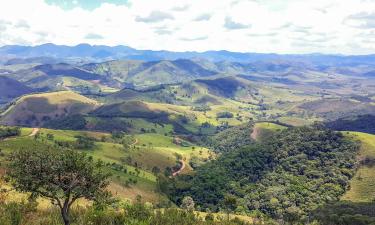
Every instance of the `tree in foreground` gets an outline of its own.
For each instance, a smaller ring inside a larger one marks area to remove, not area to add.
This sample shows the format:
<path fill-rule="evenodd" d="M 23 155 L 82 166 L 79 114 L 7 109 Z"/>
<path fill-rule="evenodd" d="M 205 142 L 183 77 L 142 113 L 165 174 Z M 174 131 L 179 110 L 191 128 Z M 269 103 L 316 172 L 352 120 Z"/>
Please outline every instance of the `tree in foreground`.
<path fill-rule="evenodd" d="M 52 203 L 60 208 L 62 218 L 65 225 L 70 225 L 70 219 L 69 214 L 72 204 L 78 199 L 83 198 L 95 201 L 104 199 L 111 195 L 106 189 L 109 183 L 108 178 L 110 174 L 104 171 L 104 165 L 101 161 L 95 162 L 89 157 L 86 154 L 71 150 L 37 150 L 20 150 L 13 153 L 10 157 L 9 172 L 9 176 L 16 190 L 24 192 L 30 192 L 33 197 L 44 197 L 49 199 Z"/>

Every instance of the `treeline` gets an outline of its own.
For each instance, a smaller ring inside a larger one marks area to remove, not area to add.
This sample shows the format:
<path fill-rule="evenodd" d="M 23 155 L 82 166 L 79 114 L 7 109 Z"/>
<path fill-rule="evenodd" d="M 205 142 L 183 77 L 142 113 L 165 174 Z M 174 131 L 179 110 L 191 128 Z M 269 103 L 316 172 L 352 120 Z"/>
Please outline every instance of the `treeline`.
<path fill-rule="evenodd" d="M 19 127 L 0 127 L 0 139 L 1 139 L 13 136 L 19 136 L 21 133 L 21 131 Z"/>
<path fill-rule="evenodd" d="M 315 126 L 317 127 L 305 127 L 289 128 L 278 132 L 262 144 L 245 146 L 235 149 L 228 145 L 219 158 L 198 168 L 194 175 L 183 175 L 164 183 L 161 179 L 160 188 L 167 193 L 173 201 L 179 204 L 185 196 L 191 196 L 201 210 L 220 211 L 230 211 L 247 214 L 261 213 L 276 219 L 288 221 L 303 221 L 308 219 L 309 212 L 328 202 L 335 201 L 348 189 L 350 178 L 355 174 L 355 156 L 360 144 L 346 138 L 341 133 Z M 234 138 L 229 136 L 227 141 Z M 223 135 L 222 142 L 226 139 Z"/>

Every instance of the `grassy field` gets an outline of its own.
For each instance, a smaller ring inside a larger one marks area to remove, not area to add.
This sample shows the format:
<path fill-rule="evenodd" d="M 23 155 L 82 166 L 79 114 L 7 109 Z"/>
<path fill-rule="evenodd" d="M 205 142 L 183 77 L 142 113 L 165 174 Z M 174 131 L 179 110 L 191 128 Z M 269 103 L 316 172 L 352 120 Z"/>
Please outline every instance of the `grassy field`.
<path fill-rule="evenodd" d="M 356 174 L 352 179 L 350 184 L 351 188 L 345 194 L 342 198 L 342 200 L 348 200 L 354 202 L 372 202 L 375 198 L 375 167 L 371 167 L 363 165 L 364 166 L 360 166 Z M 366 157 L 370 157 L 375 158 L 375 135 L 365 133 L 357 132 L 351 132 L 347 135 L 352 135 L 356 138 L 361 141 L 362 144 L 360 149 L 359 156 L 360 159 L 364 159 Z"/>
<path fill-rule="evenodd" d="M 74 143 L 78 135 L 91 137 L 96 139 L 94 148 L 89 150 L 78 150 L 84 152 L 96 159 L 105 162 L 108 170 L 112 173 L 110 189 L 115 195 L 123 199 L 128 199 L 133 200 L 140 194 L 143 200 L 155 203 L 167 199 L 164 195 L 157 192 L 157 182 L 156 175 L 152 172 L 154 168 L 158 168 L 162 174 L 167 167 L 171 168 L 177 165 L 178 157 L 186 162 L 186 168 L 181 172 L 185 173 L 192 170 L 189 164 L 189 160 L 194 156 L 202 160 L 207 160 L 212 154 L 210 150 L 202 147 L 196 146 L 186 141 L 182 144 L 176 141 L 177 137 L 164 136 L 163 134 L 140 134 L 133 136 L 126 135 L 127 138 L 132 138 L 132 143 L 126 147 L 119 143 L 113 142 L 109 133 L 84 131 L 77 131 L 41 129 L 38 134 L 38 138 L 28 136 L 32 130 L 31 128 L 21 128 L 21 136 L 7 139 L 0 142 L 0 148 L 5 156 L 17 149 L 25 149 L 30 147 L 37 148 L 43 148 L 56 145 L 55 141 L 60 141 Z M 47 138 L 47 135 L 53 135 L 53 140 Z M 0 157 L 1 161 L 5 161 L 5 157 Z"/>

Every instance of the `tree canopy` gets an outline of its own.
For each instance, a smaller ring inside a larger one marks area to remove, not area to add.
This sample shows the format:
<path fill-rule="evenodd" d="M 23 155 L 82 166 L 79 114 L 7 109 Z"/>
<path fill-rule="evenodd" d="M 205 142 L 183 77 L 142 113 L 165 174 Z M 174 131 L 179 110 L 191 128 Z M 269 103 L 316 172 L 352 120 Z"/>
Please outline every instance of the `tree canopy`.
<path fill-rule="evenodd" d="M 219 158 L 199 167 L 194 175 L 183 175 L 176 178 L 170 183 L 167 192 L 172 199 L 178 203 L 185 196 L 191 196 L 199 207 L 217 211 L 229 208 L 226 203 L 227 196 L 231 196 L 234 203 L 230 207 L 233 211 L 242 212 L 260 211 L 272 217 L 292 221 L 306 217 L 308 213 L 320 205 L 333 200 L 338 200 L 348 187 L 350 178 L 354 175 L 356 163 L 355 156 L 358 147 L 357 143 L 345 137 L 341 133 L 318 127 L 299 127 L 289 128 L 278 132 L 263 144 L 253 144 L 232 150 L 226 150 Z"/>
<path fill-rule="evenodd" d="M 71 206 L 77 199 L 82 198 L 95 201 L 109 195 L 109 192 L 105 190 L 109 183 L 107 179 L 110 175 L 103 170 L 103 163 L 99 161 L 95 163 L 92 158 L 83 153 L 71 150 L 61 150 L 45 149 L 43 150 L 30 149 L 26 150 L 19 150 L 10 155 L 9 173 L 13 186 L 18 190 L 24 192 L 29 192 L 35 197 L 43 197 L 47 198 L 54 204 L 60 208 L 62 217 L 66 225 L 70 223 L 69 216 L 69 211 Z"/>

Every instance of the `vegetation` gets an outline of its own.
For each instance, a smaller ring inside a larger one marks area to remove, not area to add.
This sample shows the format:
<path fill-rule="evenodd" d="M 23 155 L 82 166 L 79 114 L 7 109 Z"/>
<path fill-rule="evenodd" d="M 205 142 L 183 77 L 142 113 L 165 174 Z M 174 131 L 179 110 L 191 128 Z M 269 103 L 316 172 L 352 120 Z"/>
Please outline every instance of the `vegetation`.
<path fill-rule="evenodd" d="M 361 142 L 361 145 L 358 157 L 359 164 L 358 169 L 355 175 L 350 182 L 350 188 L 341 199 L 342 200 L 350 201 L 355 203 L 362 202 L 372 202 L 375 198 L 375 181 L 374 176 L 375 172 L 375 168 L 373 164 L 375 156 L 375 135 L 365 133 L 355 132 L 345 132 L 345 136 L 346 135 L 357 140 Z"/>
<path fill-rule="evenodd" d="M 342 58 L 328 57 L 317 63 L 319 56 L 308 56 L 315 59 L 304 58 L 304 63 L 262 58 L 262 62 L 254 62 L 242 53 L 242 62 L 232 62 L 240 57 L 224 51 L 218 55 L 213 52 L 211 57 L 222 61 L 218 62 L 194 59 L 159 60 L 161 56 L 154 61 L 124 60 L 84 64 L 89 58 L 71 58 L 66 62 L 80 62 L 76 64 L 60 63 L 58 58 L 12 59 L 0 67 L 0 106 L 7 106 L 1 109 L 0 124 L 31 127 L 29 128 L 0 127 L 0 174 L 32 173 L 33 177 L 17 178 L 32 185 L 48 185 L 43 180 L 52 179 L 54 173 L 74 168 L 78 171 L 100 170 L 104 174 L 114 174 L 102 183 L 109 184 L 100 192 L 109 191 L 120 201 L 107 202 L 91 196 L 71 204 L 70 219 L 71 224 L 224 224 L 245 224 L 234 217 L 245 219 L 248 223 L 273 224 L 373 224 L 373 202 L 375 194 L 375 153 L 374 122 L 375 102 L 374 79 L 367 75 L 374 71 L 375 65 L 370 59 L 365 64 L 354 62 L 348 57 L 343 65 Z M 59 206 L 48 203 L 45 197 L 27 200 L 30 194 L 15 191 L 17 177 L 13 177 L 13 183 L 0 184 L 0 190 L 7 189 L 10 193 L 0 192 L 0 224 L 62 224 Z M 37 177 L 36 170 L 23 171 L 38 164 L 34 161 L 39 157 L 45 160 L 47 174 Z M 9 156 L 20 157 L 22 153 L 34 158 L 30 161 L 10 160 Z M 53 191 L 63 202 L 63 191 L 42 187 L 43 191 Z M 318 126 L 306 127 L 289 127 L 315 124 L 317 122 L 341 133 Z M 109 56 L 114 49 L 107 48 L 94 54 Z M 96 168 L 96 161 L 102 161 L 101 168 Z M 155 57 L 156 52 L 148 52 L 150 58 Z M 231 60 L 226 60 L 226 54 L 232 55 Z M 360 151 L 356 142 L 361 141 Z M 232 213 L 250 216 L 236 216 Z"/>
<path fill-rule="evenodd" d="M 58 129 L 77 130 L 82 130 L 86 128 L 87 122 L 85 119 L 86 118 L 82 115 L 73 115 L 65 117 L 51 120 L 45 122 L 44 126 L 48 128 L 54 129 Z"/>
<path fill-rule="evenodd" d="M 249 124 L 244 124 L 239 126 L 232 127 L 218 133 L 207 141 L 208 145 L 218 152 L 226 152 L 235 150 L 244 146 L 246 146 L 254 142 L 251 140 L 250 135 L 252 132 L 253 123 L 247 123 Z"/>
<path fill-rule="evenodd" d="M 13 136 L 17 136 L 21 134 L 21 131 L 19 127 L 0 127 L 0 139 L 1 139 Z"/>
<path fill-rule="evenodd" d="M 312 213 L 312 218 L 318 220 L 320 224 L 325 225 L 337 224 L 354 225 L 370 225 L 375 224 L 375 216 L 374 212 L 375 208 L 375 204 L 373 202 L 357 203 L 350 202 L 346 201 L 339 201 L 341 202 L 327 204 L 327 205 L 320 207 Z"/>
<path fill-rule="evenodd" d="M 9 172 L 8 174 L 12 180 L 12 184 L 18 191 L 25 192 L 30 192 L 34 198 L 40 196 L 49 199 L 53 205 L 58 205 L 65 225 L 70 225 L 70 209 L 73 203 L 78 199 L 83 198 L 96 201 L 101 205 L 110 194 L 105 189 L 109 184 L 107 180 L 109 174 L 103 171 L 103 162 L 98 162 L 94 163 L 92 159 L 86 156 L 85 154 L 70 150 L 41 150 L 29 149 L 14 152 L 10 157 Z"/>
<path fill-rule="evenodd" d="M 233 113 L 229 112 L 220 112 L 218 113 L 217 113 L 216 117 L 219 118 L 233 118 Z"/>
<path fill-rule="evenodd" d="M 86 224 L 99 225 L 108 224 L 125 225 L 129 224 L 136 225 L 174 225 L 178 224 L 185 225 L 250 225 L 251 223 L 243 221 L 240 216 L 233 216 L 229 219 L 221 215 L 209 214 L 202 215 L 197 212 L 186 210 L 182 210 L 175 208 L 159 209 L 155 210 L 150 204 L 145 204 L 138 202 L 131 204 L 124 202 L 119 202 L 112 206 L 108 206 L 102 209 L 95 207 L 78 207 L 72 208 L 71 214 L 72 216 L 71 220 L 72 224 L 81 225 L 88 225 Z M 0 203 L 0 208 L 1 224 L 8 225 L 19 225 L 21 224 L 36 225 L 42 224 L 47 225 L 57 225 L 62 224 L 58 214 L 60 213 L 54 208 L 47 210 L 37 210 L 32 202 L 25 202 L 21 203 L 13 202 L 8 203 Z M 266 225 L 271 223 L 263 223 Z"/>
<path fill-rule="evenodd" d="M 194 175 L 188 175 L 177 178 L 170 184 L 162 187 L 176 203 L 180 202 L 184 196 L 191 196 L 199 207 L 216 211 L 224 209 L 239 212 L 259 211 L 272 217 L 289 221 L 297 221 L 304 218 L 313 210 L 324 203 L 339 199 L 342 194 L 348 189 L 349 181 L 355 172 L 355 157 L 358 147 L 357 143 L 346 138 L 342 134 L 319 127 L 300 127 L 296 128 L 289 128 L 278 132 L 262 145 L 252 145 L 235 150 L 227 151 L 216 160 L 199 167 Z M 229 197 L 234 200 L 226 201 Z"/>

